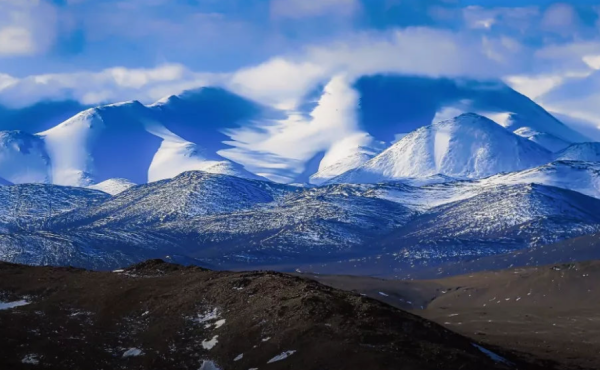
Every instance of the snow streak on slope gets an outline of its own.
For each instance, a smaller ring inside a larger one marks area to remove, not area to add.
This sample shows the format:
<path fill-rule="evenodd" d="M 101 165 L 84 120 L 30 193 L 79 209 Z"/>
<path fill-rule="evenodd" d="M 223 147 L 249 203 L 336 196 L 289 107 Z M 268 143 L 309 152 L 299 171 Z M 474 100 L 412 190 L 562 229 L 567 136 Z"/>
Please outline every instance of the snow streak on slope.
<path fill-rule="evenodd" d="M 576 191 L 586 195 L 600 199 L 600 163 L 596 162 L 564 161 L 561 160 L 538 167 L 519 172 L 497 175 L 480 181 L 479 185 L 486 186 L 494 184 L 530 184 L 532 183 L 557 187 Z"/>
<path fill-rule="evenodd" d="M 112 195 L 116 195 L 132 187 L 138 185 L 126 179 L 110 179 L 94 185 L 88 187 L 89 189 L 98 190 L 106 193 Z"/>
<path fill-rule="evenodd" d="M 569 146 L 569 142 L 558 138 L 551 134 L 536 131 L 528 127 L 521 127 L 513 132 L 518 135 L 534 142 L 551 151 L 552 152 L 556 152 Z"/>
<path fill-rule="evenodd" d="M 157 122 L 147 121 L 145 125 L 147 131 L 162 139 L 162 143 L 153 158 L 148 171 L 148 181 L 152 182 L 175 177 L 180 174 L 189 171 L 201 171 L 209 173 L 223 174 L 245 178 L 266 180 L 245 170 L 242 166 L 227 160 L 214 152 L 212 153 L 196 144 L 185 140 L 171 132 L 161 124 Z"/>
<path fill-rule="evenodd" d="M 368 161 L 385 149 L 385 144 L 376 142 L 367 134 L 359 133 L 340 140 L 332 146 L 321 161 L 317 172 L 310 177 L 310 183 L 314 185 L 320 185 L 333 178 L 360 166 Z"/>
<path fill-rule="evenodd" d="M 51 180 L 49 172 L 50 162 L 43 140 L 34 135 L 19 131 L 0 131 L 0 177 L 12 183 L 45 183 Z"/>
<path fill-rule="evenodd" d="M 586 143 L 582 143 L 574 144 L 555 154 L 555 158 L 558 160 L 568 160 L 581 161 L 596 162 L 600 162 L 600 143 L 596 142 L 590 142 Z"/>
<path fill-rule="evenodd" d="M 460 178 L 481 178 L 503 172 L 510 172 L 533 167 L 548 162 L 551 157 L 549 152 L 536 144 L 512 134 L 490 120 L 475 114 L 464 114 L 451 120 L 443 121 L 417 130 L 406 136 L 387 150 L 363 165 L 332 180 L 337 183 L 367 183 L 387 181 L 413 177 L 419 178 L 439 174 Z"/>

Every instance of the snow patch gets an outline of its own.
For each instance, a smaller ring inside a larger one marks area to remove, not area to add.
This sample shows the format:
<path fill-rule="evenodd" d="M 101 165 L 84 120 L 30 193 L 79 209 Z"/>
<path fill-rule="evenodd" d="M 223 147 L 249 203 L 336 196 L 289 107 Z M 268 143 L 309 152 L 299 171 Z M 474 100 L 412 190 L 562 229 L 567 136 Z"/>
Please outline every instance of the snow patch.
<path fill-rule="evenodd" d="M 218 308 L 215 308 L 211 311 L 207 311 L 203 314 L 198 314 L 198 316 L 194 321 L 198 323 L 203 323 L 214 320 L 218 319 L 220 317 L 219 310 Z"/>
<path fill-rule="evenodd" d="M 208 340 L 203 340 L 202 343 L 202 347 L 207 350 L 211 350 L 218 342 L 218 335 L 215 335 L 212 339 Z"/>
<path fill-rule="evenodd" d="M 199 369 L 200 370 L 222 370 L 212 361 L 210 361 L 204 360 L 201 365 Z"/>
<path fill-rule="evenodd" d="M 25 364 L 38 365 L 39 363 L 38 355 L 34 354 L 28 354 L 20 361 Z"/>
<path fill-rule="evenodd" d="M 512 365 L 512 362 L 509 361 L 505 358 L 475 343 L 472 343 L 472 345 L 486 355 L 491 359 L 496 362 Z"/>
<path fill-rule="evenodd" d="M 290 351 L 286 351 L 274 357 L 267 362 L 267 363 L 271 363 L 280 361 L 284 360 L 288 357 L 298 351 L 294 350 L 288 350 Z"/>
<path fill-rule="evenodd" d="M 135 348 L 129 348 L 128 350 L 123 353 L 122 357 L 124 358 L 131 357 L 135 357 L 143 355 L 143 351 L 141 349 Z"/>
<path fill-rule="evenodd" d="M 21 301 L 5 302 L 0 301 L 0 310 L 5 310 L 10 309 L 16 307 L 24 306 L 29 304 L 31 303 L 25 300 L 19 300 Z"/>

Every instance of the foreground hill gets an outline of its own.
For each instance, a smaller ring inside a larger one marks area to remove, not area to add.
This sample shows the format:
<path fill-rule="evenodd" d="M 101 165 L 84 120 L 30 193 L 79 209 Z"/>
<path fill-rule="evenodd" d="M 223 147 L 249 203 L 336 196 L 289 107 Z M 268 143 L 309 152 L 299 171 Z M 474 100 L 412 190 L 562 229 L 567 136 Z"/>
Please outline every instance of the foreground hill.
<path fill-rule="evenodd" d="M 509 353 L 496 349 L 492 352 L 468 339 L 421 318 L 366 297 L 329 288 L 313 281 L 277 273 L 263 272 L 238 273 L 214 272 L 194 267 L 187 268 L 158 261 L 149 262 L 113 272 L 91 272 L 82 270 L 0 264 L 0 329 L 5 335 L 0 336 L 0 368 L 28 369 L 35 365 L 50 369 L 126 368 L 131 369 L 290 369 L 446 369 L 542 369 L 520 362 Z"/>
<path fill-rule="evenodd" d="M 499 346 L 551 361 L 545 365 L 550 369 L 600 369 L 600 297 L 597 292 L 600 281 L 600 260 L 589 262 L 560 264 L 482 272 L 435 280 L 413 281 L 384 280 L 365 277 L 335 276 L 311 276 L 321 282 L 337 288 L 355 291 L 404 309 L 412 309 L 414 313 L 437 322 L 451 329 L 492 346 Z"/>

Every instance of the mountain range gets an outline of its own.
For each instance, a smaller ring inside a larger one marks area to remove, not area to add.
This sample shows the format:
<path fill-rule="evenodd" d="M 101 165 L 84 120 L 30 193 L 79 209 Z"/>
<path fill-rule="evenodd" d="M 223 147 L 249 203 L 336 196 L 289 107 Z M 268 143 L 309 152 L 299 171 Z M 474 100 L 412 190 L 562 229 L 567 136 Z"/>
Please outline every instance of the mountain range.
<path fill-rule="evenodd" d="M 334 79 L 318 94 L 310 94 L 301 105 L 291 110 L 267 107 L 219 88 L 208 87 L 164 98 L 154 104 L 144 105 L 135 101 L 89 108 L 64 120 L 77 106 L 72 103 L 50 102 L 29 108 L 20 113 L 0 111 L 0 149 L 0 177 L 12 183 L 47 183 L 72 186 L 93 186 L 108 180 L 121 179 L 138 184 L 171 178 L 183 172 L 193 170 L 287 183 L 323 184 L 341 175 L 355 177 L 361 182 L 367 174 L 375 181 L 440 174 L 462 178 L 477 178 L 534 167 L 549 162 L 553 151 L 563 160 L 593 160 L 599 155 L 594 143 L 567 148 L 573 144 L 590 142 L 588 138 L 563 124 L 528 98 L 500 83 L 393 76 L 362 77 L 352 84 Z M 355 99 L 342 99 L 349 91 L 353 92 Z M 334 181 L 353 181 L 342 177 Z"/>
<path fill-rule="evenodd" d="M 86 109 L 63 121 L 74 104 L 50 103 L 34 107 L 22 114 L 0 112 L 0 128 L 11 129 L 0 132 L 0 260 L 31 264 L 71 265 L 108 270 L 149 258 L 167 258 L 174 262 L 228 269 L 270 267 L 284 270 L 309 269 L 316 271 L 392 275 L 405 271 L 540 246 L 600 231 L 600 145 L 560 122 L 529 99 L 500 83 L 396 76 L 370 76 L 348 84 L 336 78 L 293 110 L 267 107 L 219 88 L 205 88 L 168 97 L 148 106 L 134 101 Z"/>

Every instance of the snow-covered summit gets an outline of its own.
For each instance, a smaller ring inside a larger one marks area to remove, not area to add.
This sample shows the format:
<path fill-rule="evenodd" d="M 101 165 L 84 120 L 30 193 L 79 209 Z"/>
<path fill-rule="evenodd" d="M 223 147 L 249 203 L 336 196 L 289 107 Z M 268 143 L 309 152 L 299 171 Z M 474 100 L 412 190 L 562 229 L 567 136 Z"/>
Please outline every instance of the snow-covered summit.
<path fill-rule="evenodd" d="M 165 112 L 149 108 L 136 101 L 112 104 L 84 111 L 55 127 L 40 134 L 47 148 L 52 165 L 51 170 L 53 182 L 60 185 L 91 186 L 110 179 L 119 178 L 138 184 L 174 177 L 185 171 L 200 170 L 250 178 L 259 178 L 242 167 L 220 156 L 215 151 L 186 140 L 166 127 L 164 122 L 173 122 Z M 199 118 L 193 115 L 186 118 L 191 126 Z"/>
<path fill-rule="evenodd" d="M 442 121 L 416 130 L 403 138 L 388 149 L 363 165 L 336 178 L 331 182 L 368 183 L 413 178 L 426 177 L 438 174 L 459 178 L 482 178 L 499 173 L 517 171 L 547 163 L 551 158 L 550 152 L 536 144 L 516 135 L 483 116 L 472 113 L 467 113 L 449 120 Z"/>

